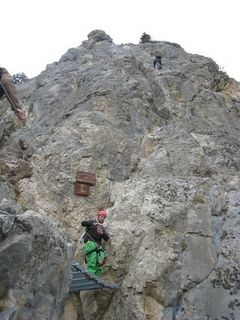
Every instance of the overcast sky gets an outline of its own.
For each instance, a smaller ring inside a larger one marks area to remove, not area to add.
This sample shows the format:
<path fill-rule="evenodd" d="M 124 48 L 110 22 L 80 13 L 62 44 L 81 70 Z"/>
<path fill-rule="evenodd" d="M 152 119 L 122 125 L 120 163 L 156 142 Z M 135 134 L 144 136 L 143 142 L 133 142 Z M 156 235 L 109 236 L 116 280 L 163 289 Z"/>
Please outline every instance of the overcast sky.
<path fill-rule="evenodd" d="M 143 32 L 149 33 L 153 40 L 175 42 L 181 45 L 185 51 L 210 57 L 230 76 L 240 81 L 240 42 L 239 38 L 240 24 L 240 0 L 138 0 L 15 0 L 1 1 L 1 42 L 0 65 L 6 67 L 11 74 L 23 72 L 30 78 L 35 77 L 46 68 L 46 65 L 59 60 L 62 55 L 70 48 L 78 47 L 91 31 L 97 29 L 103 30 L 113 38 L 115 44 L 128 43 L 137 44 Z"/>

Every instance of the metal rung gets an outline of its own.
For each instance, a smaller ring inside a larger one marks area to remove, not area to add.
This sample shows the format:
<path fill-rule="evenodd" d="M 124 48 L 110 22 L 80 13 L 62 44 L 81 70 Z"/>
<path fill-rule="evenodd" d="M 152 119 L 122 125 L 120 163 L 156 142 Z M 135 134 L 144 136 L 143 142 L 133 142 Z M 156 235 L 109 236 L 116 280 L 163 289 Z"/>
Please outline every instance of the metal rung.
<path fill-rule="evenodd" d="M 118 288 L 118 285 L 105 283 L 104 281 L 89 273 L 78 263 L 74 262 L 73 264 L 72 262 L 72 279 L 69 291 L 69 293 L 76 293 L 82 291 L 91 290 L 96 289 L 109 288 L 113 289 Z"/>
<path fill-rule="evenodd" d="M 96 282 L 90 281 L 75 281 L 71 283 L 71 287 L 73 285 L 86 285 L 84 284 L 88 285 L 86 284 L 92 284 L 96 285 Z"/>

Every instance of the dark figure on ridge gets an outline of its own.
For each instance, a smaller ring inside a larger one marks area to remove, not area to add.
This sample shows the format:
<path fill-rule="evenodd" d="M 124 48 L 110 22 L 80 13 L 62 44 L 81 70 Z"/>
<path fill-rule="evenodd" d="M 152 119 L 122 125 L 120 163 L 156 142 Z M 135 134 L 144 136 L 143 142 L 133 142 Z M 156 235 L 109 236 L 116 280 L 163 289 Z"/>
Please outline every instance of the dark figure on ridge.
<path fill-rule="evenodd" d="M 153 63 L 154 64 L 154 68 L 159 70 L 163 68 L 162 67 L 161 56 L 160 55 L 156 55 L 155 59 Z"/>

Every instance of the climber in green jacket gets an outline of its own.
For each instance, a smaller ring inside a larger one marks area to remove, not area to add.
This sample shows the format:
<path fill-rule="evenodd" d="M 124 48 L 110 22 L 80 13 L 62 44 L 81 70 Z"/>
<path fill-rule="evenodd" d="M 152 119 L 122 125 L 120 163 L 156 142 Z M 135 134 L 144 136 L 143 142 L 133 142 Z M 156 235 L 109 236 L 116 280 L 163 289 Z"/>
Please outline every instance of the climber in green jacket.
<path fill-rule="evenodd" d="M 88 220 L 82 221 L 81 225 L 86 227 L 86 231 L 83 237 L 84 242 L 84 246 L 83 250 L 85 258 L 87 265 L 87 271 L 93 274 L 98 277 L 102 276 L 103 270 L 103 266 L 107 259 L 107 255 L 102 245 L 101 244 L 102 240 L 106 241 L 109 239 L 109 235 L 108 235 L 105 227 L 103 224 L 107 215 L 106 210 L 100 210 L 97 215 L 97 220 Z"/>

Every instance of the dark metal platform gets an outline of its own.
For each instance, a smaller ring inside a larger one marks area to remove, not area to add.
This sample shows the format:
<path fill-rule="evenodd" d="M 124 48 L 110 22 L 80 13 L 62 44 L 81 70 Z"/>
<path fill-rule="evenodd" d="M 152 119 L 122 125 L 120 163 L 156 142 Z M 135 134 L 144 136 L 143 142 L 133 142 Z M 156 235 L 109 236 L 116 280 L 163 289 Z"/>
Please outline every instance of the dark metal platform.
<path fill-rule="evenodd" d="M 87 272 L 85 268 L 75 261 L 73 264 L 72 262 L 72 281 L 70 286 L 69 293 L 77 293 L 81 291 L 92 290 L 105 288 L 114 289 L 118 288 L 119 285 L 115 284 L 111 284 L 107 283 L 101 279 Z"/>

